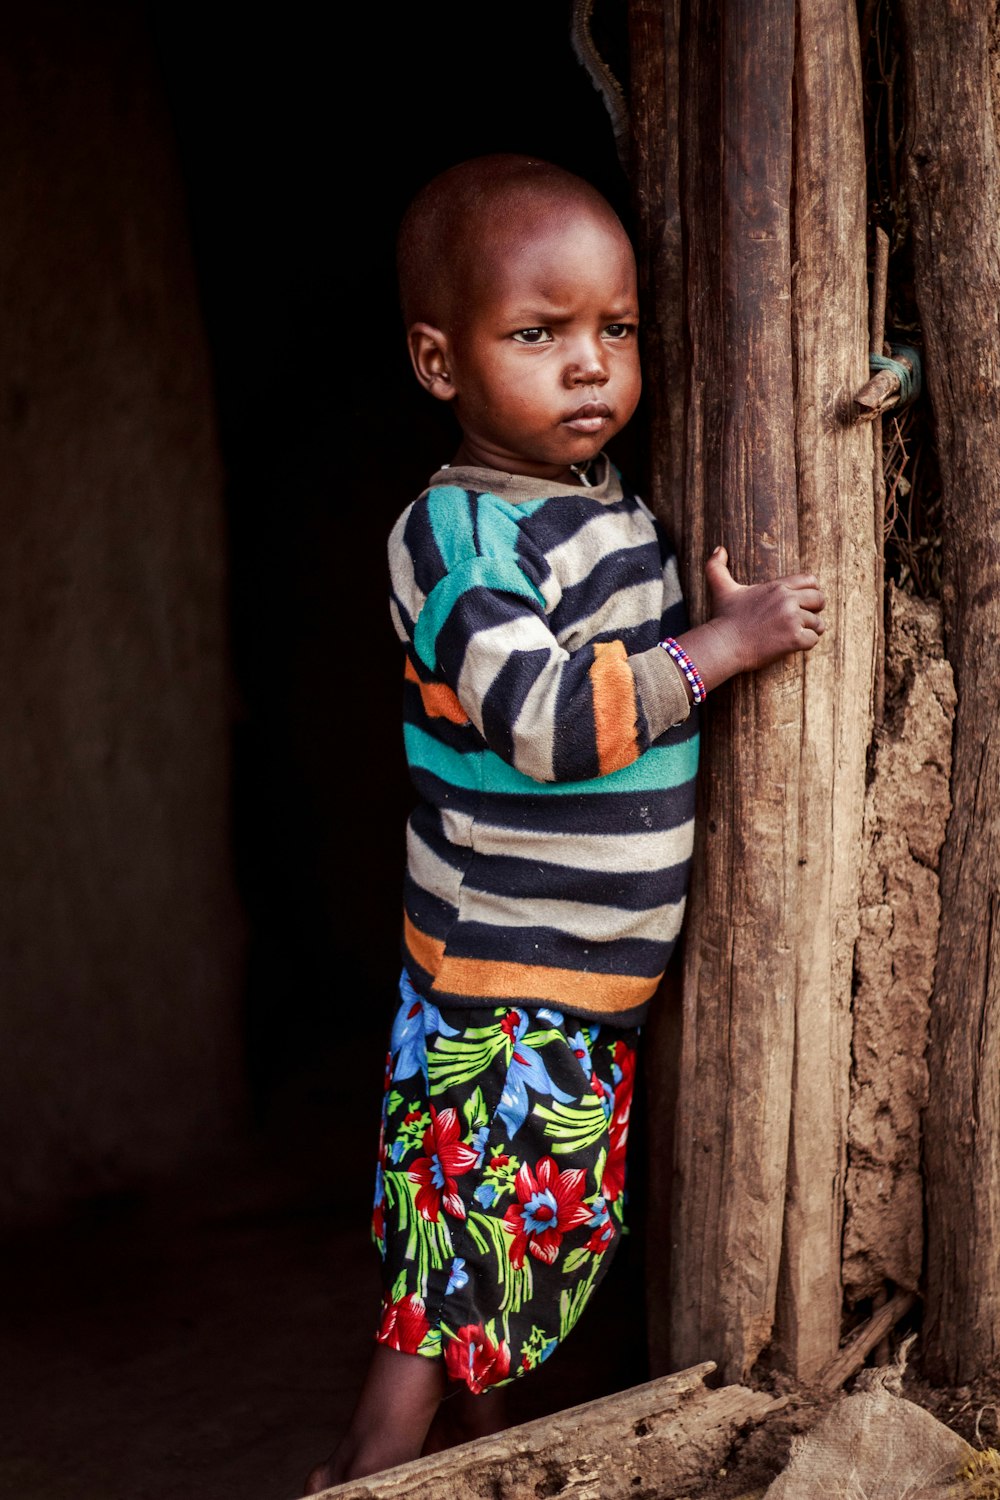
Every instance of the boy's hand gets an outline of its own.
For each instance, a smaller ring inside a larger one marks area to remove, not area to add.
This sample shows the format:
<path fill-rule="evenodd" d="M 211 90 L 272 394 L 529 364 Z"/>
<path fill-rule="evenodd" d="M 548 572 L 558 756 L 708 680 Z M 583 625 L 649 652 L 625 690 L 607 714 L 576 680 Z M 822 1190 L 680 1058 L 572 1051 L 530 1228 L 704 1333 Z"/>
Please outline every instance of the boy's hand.
<path fill-rule="evenodd" d="M 712 605 L 712 619 L 679 637 L 679 643 L 694 661 L 707 688 L 713 688 L 737 673 L 756 670 L 794 652 L 812 650 L 826 628 L 821 613 L 826 599 L 813 574 L 799 573 L 761 584 L 741 585 L 730 574 L 726 549 L 718 546 L 706 562 L 706 577 Z"/>

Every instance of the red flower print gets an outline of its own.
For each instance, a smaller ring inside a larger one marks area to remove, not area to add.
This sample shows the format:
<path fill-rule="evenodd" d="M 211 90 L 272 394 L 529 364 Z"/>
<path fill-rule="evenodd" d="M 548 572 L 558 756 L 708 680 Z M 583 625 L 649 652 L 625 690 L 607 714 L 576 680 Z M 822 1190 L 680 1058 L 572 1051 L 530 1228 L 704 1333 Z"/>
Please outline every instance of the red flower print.
<path fill-rule="evenodd" d="M 429 1329 L 423 1300 L 415 1294 L 410 1294 L 396 1303 L 385 1303 L 380 1327 L 376 1335 L 377 1341 L 397 1351 L 414 1355 Z"/>
<path fill-rule="evenodd" d="M 459 1219 L 466 1219 L 466 1210 L 458 1193 L 456 1179 L 470 1170 L 477 1162 L 476 1150 L 459 1142 L 460 1127 L 457 1111 L 450 1107 L 439 1114 L 432 1104 L 430 1108 L 431 1123 L 423 1137 L 424 1156 L 414 1162 L 408 1173 L 409 1180 L 419 1185 L 415 1200 L 417 1210 L 426 1221 L 437 1222 L 442 1204 L 446 1212 Z"/>
<path fill-rule="evenodd" d="M 448 1374 L 454 1380 L 464 1382 L 473 1394 L 481 1394 L 487 1387 L 505 1379 L 509 1375 L 511 1358 L 510 1349 L 506 1341 L 502 1339 L 499 1344 L 485 1332 L 483 1325 L 464 1325 L 445 1346 L 445 1361 Z"/>
<path fill-rule="evenodd" d="M 385 1237 L 385 1224 L 384 1201 L 379 1201 L 375 1206 L 373 1210 L 372 1221 L 372 1233 L 375 1239 L 382 1241 Z"/>
<path fill-rule="evenodd" d="M 404 1124 L 410 1124 L 420 1120 L 421 1116 L 421 1112 L 418 1110 L 414 1110 L 409 1112 L 404 1116 L 403 1121 Z"/>
<path fill-rule="evenodd" d="M 536 1177 L 527 1163 L 523 1164 L 514 1180 L 518 1203 L 508 1208 L 504 1216 L 504 1229 L 514 1236 L 508 1256 L 514 1268 L 522 1267 L 526 1248 L 536 1259 L 548 1264 L 554 1263 L 563 1237 L 568 1231 L 591 1220 L 591 1211 L 582 1201 L 586 1176 L 581 1169 L 561 1171 L 551 1156 L 538 1161 Z"/>
<path fill-rule="evenodd" d="M 600 1190 L 606 1201 L 616 1201 L 624 1191 L 626 1151 L 630 1113 L 635 1078 L 636 1052 L 619 1040 L 616 1044 L 614 1061 L 622 1076 L 615 1089 L 614 1107 L 609 1127 L 609 1151 Z"/>
<path fill-rule="evenodd" d="M 498 1153 L 492 1157 L 489 1165 L 491 1169 L 498 1170 L 509 1163 L 509 1155 L 502 1153 Z"/>
<path fill-rule="evenodd" d="M 614 1227 L 610 1220 L 595 1228 L 585 1244 L 585 1249 L 595 1255 L 602 1255 L 614 1238 Z"/>
<path fill-rule="evenodd" d="M 521 1018 L 519 1012 L 514 1010 L 509 1011 L 501 1022 L 501 1029 L 512 1041 L 516 1040 L 517 1031 Z"/>

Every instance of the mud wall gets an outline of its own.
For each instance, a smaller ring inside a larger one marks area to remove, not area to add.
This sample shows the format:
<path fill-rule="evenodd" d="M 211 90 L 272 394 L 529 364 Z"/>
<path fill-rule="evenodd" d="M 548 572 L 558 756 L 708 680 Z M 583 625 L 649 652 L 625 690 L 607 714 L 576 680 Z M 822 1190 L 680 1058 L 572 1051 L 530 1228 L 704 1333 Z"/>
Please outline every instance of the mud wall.
<path fill-rule="evenodd" d="M 4 868 L 0 918 L 0 1217 L 15 1222 L 49 1212 L 78 1197 L 133 1184 L 223 1140 L 240 1107 L 239 932 L 228 855 L 228 729 L 221 473 L 214 428 L 210 375 L 190 259 L 186 215 L 167 114 L 140 5 L 44 3 L 6 13 L 0 70 L 0 129 L 6 169 L 0 177 L 0 345 L 4 349 L 0 473 L 5 543 L 0 552 L 0 843 Z"/>
<path fill-rule="evenodd" d="M 846 1296 L 852 1303 L 880 1292 L 885 1281 L 917 1292 L 924 1258 L 921 1165 L 921 1112 L 927 1101 L 928 1078 L 925 1057 L 940 917 L 938 863 L 950 806 L 949 784 L 955 695 L 951 666 L 944 655 L 940 606 L 908 596 L 890 583 L 886 655 L 886 706 L 884 722 L 876 737 L 874 772 L 867 792 L 864 834 L 867 849 L 862 879 L 861 928 L 855 951 L 853 1043 L 843 1274 Z"/>

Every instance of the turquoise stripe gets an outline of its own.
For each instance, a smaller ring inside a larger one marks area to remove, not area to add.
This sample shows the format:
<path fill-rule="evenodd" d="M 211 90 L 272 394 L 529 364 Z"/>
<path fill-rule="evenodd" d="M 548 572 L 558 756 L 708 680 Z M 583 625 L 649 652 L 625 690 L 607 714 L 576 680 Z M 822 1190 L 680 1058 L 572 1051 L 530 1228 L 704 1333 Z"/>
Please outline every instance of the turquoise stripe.
<path fill-rule="evenodd" d="M 479 550 L 482 555 L 516 560 L 520 529 L 516 507 L 493 495 L 484 495 L 478 500 L 476 516 Z"/>
<path fill-rule="evenodd" d="M 609 792 L 634 792 L 663 790 L 679 786 L 694 779 L 698 763 L 698 735 L 673 745 L 652 747 L 628 766 L 602 777 L 572 782 L 540 782 L 516 770 L 490 750 L 464 753 L 443 745 L 416 725 L 405 724 L 404 739 L 408 761 L 411 767 L 428 771 L 447 783 L 468 790 L 527 795 L 603 794 Z"/>
<path fill-rule="evenodd" d="M 427 497 L 427 508 L 434 540 L 448 570 L 476 554 L 472 515 L 467 491 L 457 486 L 439 486 L 430 490 Z"/>
<path fill-rule="evenodd" d="M 413 632 L 413 644 L 421 660 L 432 672 L 437 665 L 436 644 L 438 636 L 459 598 L 471 589 L 481 587 L 494 591 L 517 595 L 544 606 L 543 596 L 510 558 L 473 557 L 440 580 L 425 601 Z"/>

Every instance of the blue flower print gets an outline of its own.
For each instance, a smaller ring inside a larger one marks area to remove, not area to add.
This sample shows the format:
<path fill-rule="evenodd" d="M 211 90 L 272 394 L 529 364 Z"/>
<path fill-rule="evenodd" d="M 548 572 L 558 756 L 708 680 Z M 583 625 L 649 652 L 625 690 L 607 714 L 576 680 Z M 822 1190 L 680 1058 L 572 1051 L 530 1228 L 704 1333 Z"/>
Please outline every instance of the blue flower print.
<path fill-rule="evenodd" d="M 482 1167 L 489 1138 L 489 1124 L 482 1126 L 476 1131 L 470 1144 L 476 1153 L 476 1159 L 475 1166 L 477 1170 Z"/>
<path fill-rule="evenodd" d="M 598 1228 L 609 1222 L 610 1217 L 603 1195 L 598 1195 L 593 1201 L 593 1215 L 588 1222 L 588 1228 Z"/>
<path fill-rule="evenodd" d="M 405 972 L 401 975 L 399 988 L 402 999 L 393 1023 L 390 1042 L 390 1053 L 396 1060 L 393 1067 L 393 1080 L 398 1083 L 419 1073 L 427 1085 L 428 1077 L 426 1054 L 428 1037 L 436 1033 L 446 1036 L 458 1035 L 457 1030 L 444 1022 L 437 1007 L 419 996 Z"/>
<path fill-rule="evenodd" d="M 453 1262 L 445 1294 L 446 1296 L 466 1285 L 469 1279 L 468 1273 L 465 1269 L 465 1260 L 461 1257 L 456 1257 Z"/>
<path fill-rule="evenodd" d="M 589 1084 L 593 1071 L 593 1065 L 591 1056 L 589 1039 L 585 1030 L 581 1028 L 572 1036 L 568 1038 L 571 1047 Z"/>
<path fill-rule="evenodd" d="M 573 1096 L 562 1091 L 552 1082 L 541 1056 L 522 1040 L 528 1025 L 528 1014 L 520 1010 L 511 1010 L 501 1025 L 514 1044 L 513 1051 L 497 1113 L 507 1127 L 508 1139 L 512 1140 L 526 1118 L 529 1107 L 527 1088 L 528 1083 L 536 1093 L 551 1097 L 562 1103 L 572 1103 Z"/>
<path fill-rule="evenodd" d="M 487 1183 L 482 1183 L 475 1190 L 473 1195 L 476 1201 L 485 1209 L 489 1209 L 495 1201 L 497 1194 L 497 1189 L 493 1184 Z"/>

